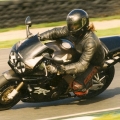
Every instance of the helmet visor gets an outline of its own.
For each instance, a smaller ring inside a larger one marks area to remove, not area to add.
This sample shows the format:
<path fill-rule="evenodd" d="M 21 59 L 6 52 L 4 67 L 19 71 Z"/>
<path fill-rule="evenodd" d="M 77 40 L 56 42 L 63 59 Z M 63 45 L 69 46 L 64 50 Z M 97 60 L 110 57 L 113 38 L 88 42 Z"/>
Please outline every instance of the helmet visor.
<path fill-rule="evenodd" d="M 72 32 L 76 32 L 82 28 L 82 26 L 83 28 L 86 23 L 86 19 L 82 18 L 82 19 L 75 23 L 69 23 L 67 24 L 68 28 L 69 31 Z"/>

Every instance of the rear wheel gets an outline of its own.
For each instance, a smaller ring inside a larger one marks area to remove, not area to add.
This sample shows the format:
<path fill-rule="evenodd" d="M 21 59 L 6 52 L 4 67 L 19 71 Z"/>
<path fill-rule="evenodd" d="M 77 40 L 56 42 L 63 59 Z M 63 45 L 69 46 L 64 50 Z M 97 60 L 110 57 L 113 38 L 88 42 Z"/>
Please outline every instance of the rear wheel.
<path fill-rule="evenodd" d="M 114 66 L 111 67 L 105 70 L 103 70 L 96 74 L 93 79 L 93 86 L 96 86 L 92 88 L 91 86 L 91 90 L 90 88 L 89 92 L 86 96 L 82 97 L 86 99 L 95 98 L 93 97 L 97 96 L 107 89 L 108 87 L 111 83 L 114 77 L 115 71 L 115 70 Z"/>
<path fill-rule="evenodd" d="M 14 89 L 16 86 L 15 82 L 16 81 L 12 82 L 11 81 L 4 84 L 4 85 L 0 87 L 0 110 L 5 110 L 9 109 L 15 105 L 19 102 L 21 98 L 21 94 L 19 93 L 12 99 L 8 99 L 8 97 L 7 97 L 9 93 L 11 93 Z M 4 80 L 5 79 L 4 76 L 0 76 L 0 80 Z"/>

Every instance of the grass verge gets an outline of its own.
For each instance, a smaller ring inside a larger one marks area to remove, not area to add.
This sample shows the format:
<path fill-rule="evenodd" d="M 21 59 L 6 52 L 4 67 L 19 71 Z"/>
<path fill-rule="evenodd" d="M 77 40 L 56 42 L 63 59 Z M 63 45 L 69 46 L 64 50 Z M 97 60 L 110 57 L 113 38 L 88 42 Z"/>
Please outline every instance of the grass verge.
<path fill-rule="evenodd" d="M 104 115 L 98 118 L 92 119 L 95 120 L 120 120 L 120 114 L 107 114 L 105 115 Z"/>
<path fill-rule="evenodd" d="M 14 39 L 16 40 L 12 40 L 0 41 L 0 48 L 8 48 L 12 47 L 15 43 L 19 41 L 21 39 Z"/>
<path fill-rule="evenodd" d="M 119 35 L 120 35 L 120 27 L 118 27 L 116 28 L 107 29 L 103 30 L 99 30 L 96 32 L 95 32 L 98 37 L 106 36 Z"/>

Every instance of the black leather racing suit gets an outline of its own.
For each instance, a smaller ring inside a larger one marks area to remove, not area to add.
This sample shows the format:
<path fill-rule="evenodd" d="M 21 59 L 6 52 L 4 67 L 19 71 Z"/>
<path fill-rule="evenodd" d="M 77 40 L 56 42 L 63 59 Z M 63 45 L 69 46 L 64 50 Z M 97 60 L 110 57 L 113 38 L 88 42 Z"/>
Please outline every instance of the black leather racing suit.
<path fill-rule="evenodd" d="M 90 65 L 95 66 L 102 66 L 102 65 L 104 61 L 105 55 L 104 50 L 99 39 L 92 31 L 88 30 L 84 36 L 77 38 L 73 37 L 69 32 L 67 28 L 67 26 L 63 26 L 65 27 L 60 27 L 54 28 L 45 32 L 41 34 L 40 35 L 40 39 L 43 40 L 54 40 L 58 38 L 68 38 L 68 40 L 72 41 L 74 44 L 77 51 L 82 54 L 78 62 L 66 65 L 65 66 L 65 70 L 67 74 L 82 73 L 83 73 L 88 70 L 86 69 L 89 68 Z M 80 77 L 77 77 L 76 79 L 76 81 L 80 81 L 78 80 L 77 79 L 81 79 L 80 78 Z M 81 78 L 82 80 L 86 74 L 84 74 L 82 78 L 81 76 Z M 92 68 L 90 67 L 90 70 L 92 71 Z M 89 69 L 88 72 L 89 74 Z"/>
<path fill-rule="evenodd" d="M 70 64 L 65 66 L 65 69 L 66 73 L 75 73 L 84 72 L 87 68 L 89 64 L 91 64 L 95 66 L 101 66 L 104 61 L 105 54 L 103 48 L 99 39 L 98 38 L 93 32 L 89 31 L 83 36 L 85 37 L 80 38 L 76 38 L 70 35 L 68 30 L 66 26 L 62 27 L 60 27 L 54 28 L 45 32 L 41 34 L 40 35 L 40 39 L 43 40 L 54 40 L 58 38 L 66 38 L 66 36 L 69 40 L 74 42 L 75 43 L 75 47 L 78 52 L 81 53 L 82 53 L 82 55 L 79 60 L 78 62 Z M 75 41 L 79 41 L 80 42 L 75 42 Z"/>

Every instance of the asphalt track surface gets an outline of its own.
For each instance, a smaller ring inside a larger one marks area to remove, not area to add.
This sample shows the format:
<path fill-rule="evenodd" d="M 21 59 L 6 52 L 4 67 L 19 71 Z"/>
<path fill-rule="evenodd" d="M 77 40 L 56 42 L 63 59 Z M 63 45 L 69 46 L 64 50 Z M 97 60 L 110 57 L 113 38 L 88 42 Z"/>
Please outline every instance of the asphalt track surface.
<path fill-rule="evenodd" d="M 20 102 L 11 109 L 9 110 L 4 111 L 0 111 L 0 120 L 38 120 L 51 117 L 54 117 L 67 115 L 81 113 L 86 112 L 95 111 L 120 107 L 120 65 L 119 63 L 115 65 L 115 69 L 116 71 L 115 76 L 113 81 L 106 91 L 105 91 L 101 94 L 95 98 L 90 100 L 84 101 L 80 101 L 79 98 L 70 98 L 62 100 L 60 100 L 52 102 L 31 103 L 26 103 Z M 8 57 L 10 49 L 0 49 L 0 74 L 9 69 L 11 68 L 7 65 Z"/>

